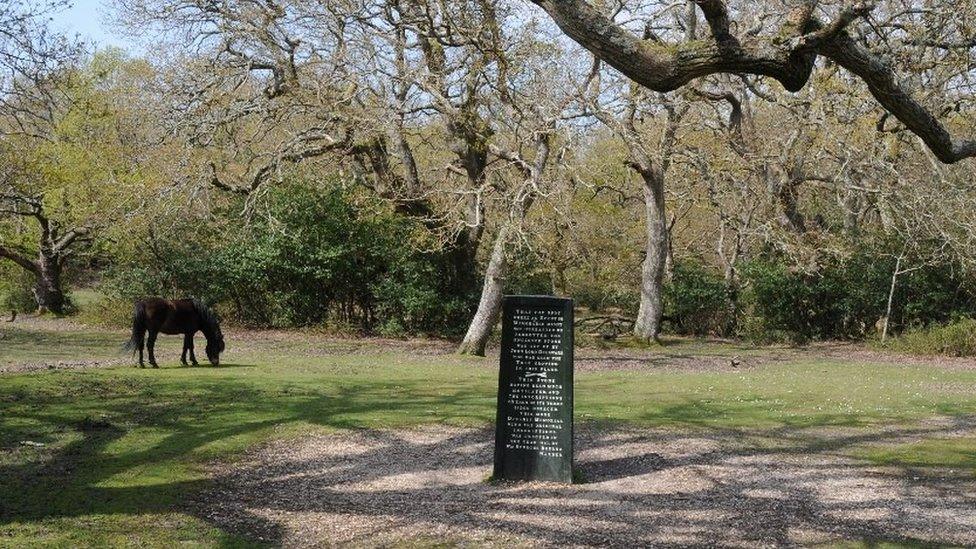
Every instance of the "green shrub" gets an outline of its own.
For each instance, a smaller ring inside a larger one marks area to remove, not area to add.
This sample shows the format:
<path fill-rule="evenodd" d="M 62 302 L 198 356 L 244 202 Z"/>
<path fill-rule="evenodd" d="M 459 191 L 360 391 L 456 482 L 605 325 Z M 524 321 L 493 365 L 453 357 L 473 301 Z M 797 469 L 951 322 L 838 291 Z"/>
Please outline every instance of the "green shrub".
<path fill-rule="evenodd" d="M 750 319 L 745 323 L 747 332 L 751 339 L 763 342 L 786 340 L 796 343 L 802 343 L 812 339 L 826 339 L 834 337 L 842 331 L 840 327 L 845 323 L 843 302 L 844 294 L 843 281 L 834 273 L 828 270 L 820 273 L 791 272 L 784 264 L 767 261 L 755 261 L 742 270 L 747 289 L 743 295 L 743 302 Z"/>
<path fill-rule="evenodd" d="M 33 292 L 35 277 L 30 273 L 16 265 L 0 263 L 0 312 L 5 314 L 11 311 L 22 313 L 32 312 L 38 308 Z"/>
<path fill-rule="evenodd" d="M 448 252 L 418 252 L 410 244 L 424 229 L 414 220 L 393 214 L 383 203 L 331 182 L 316 187 L 299 181 L 278 186 L 269 193 L 263 214 L 244 228 L 227 213 L 227 226 L 188 219 L 178 226 L 180 235 L 157 235 L 146 254 L 131 259 L 107 274 L 105 288 L 112 295 L 130 300 L 144 295 L 184 296 L 193 295 L 215 303 L 227 317 L 248 325 L 269 327 L 338 326 L 393 335 L 412 333 L 454 334 L 464 327 L 472 304 L 472 296 L 459 294 L 450 273 Z"/>
<path fill-rule="evenodd" d="M 509 294 L 528 295 L 549 295 L 553 290 L 553 284 L 548 272 L 540 263 L 538 256 L 529 250 L 519 247 L 509 253 L 508 259 L 509 267 L 505 282 L 505 292 Z"/>
<path fill-rule="evenodd" d="M 673 319 L 676 333 L 701 336 L 714 335 L 723 336 L 728 334 L 734 324 L 735 315 L 733 306 L 729 298 L 729 291 L 723 277 L 697 262 L 680 262 L 675 264 L 672 281 L 664 287 L 665 314 Z"/>
<path fill-rule="evenodd" d="M 742 315 L 739 325 L 739 335 L 758 342 L 790 341 L 798 344 L 810 340 L 845 339 L 861 339 L 871 334 L 877 323 L 885 314 L 895 260 L 881 249 L 865 248 L 845 261 L 833 260 L 813 272 L 792 270 L 781 260 L 775 257 L 760 258 L 743 266 L 742 272 L 745 289 L 740 300 Z M 964 278 L 959 275 L 960 269 L 954 264 L 935 264 L 901 275 L 896 286 L 890 323 L 893 329 L 926 325 L 976 313 L 976 297 Z"/>
<path fill-rule="evenodd" d="M 864 337 L 884 313 L 890 274 L 884 261 L 873 261 L 859 257 L 847 262 L 831 262 L 814 272 L 792 270 L 782 263 L 768 260 L 751 262 L 743 271 L 747 289 L 743 294 L 743 306 L 747 317 L 743 322 L 743 333 L 755 341 L 786 341 L 801 343 L 811 340 L 844 339 L 859 339 Z"/>
<path fill-rule="evenodd" d="M 903 353 L 918 355 L 934 355 L 960 357 L 969 357 L 976 356 L 976 320 L 969 318 L 964 318 L 951 323 L 921 328 L 911 329 L 883 344 L 877 344 L 884 348 Z"/>

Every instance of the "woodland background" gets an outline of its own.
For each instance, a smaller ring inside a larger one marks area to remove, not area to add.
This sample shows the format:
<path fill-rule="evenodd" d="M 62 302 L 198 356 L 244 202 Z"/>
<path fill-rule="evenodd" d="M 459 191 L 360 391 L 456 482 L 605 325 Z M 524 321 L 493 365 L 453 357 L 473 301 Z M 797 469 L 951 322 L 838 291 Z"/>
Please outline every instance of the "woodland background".
<path fill-rule="evenodd" d="M 494 292 L 570 295 L 586 313 L 638 320 L 636 340 L 650 340 L 663 333 L 744 338 L 761 342 L 880 338 L 895 334 L 939 334 L 918 344 L 936 352 L 972 353 L 976 292 L 976 192 L 972 160 L 946 164 L 875 100 L 864 83 L 827 58 L 819 58 L 809 84 L 792 93 L 770 78 L 742 73 L 705 76 L 666 94 L 639 87 L 569 39 L 540 10 L 527 3 L 503 0 L 296 1 L 118 0 L 114 10 L 129 32 L 151 37 L 158 46 L 141 58 L 116 49 L 96 49 L 49 29 L 45 16 L 62 5 L 15 0 L 0 8 L 0 299 L 6 310 L 69 313 L 77 309 L 72 288 L 94 289 L 108 297 L 82 311 L 86 321 L 124 325 L 137 296 L 196 296 L 216 304 L 224 319 L 253 327 L 320 326 L 347 333 L 467 337 L 461 350 L 482 354 L 495 318 L 480 313 Z M 842 31 L 885 61 L 912 95 L 954 133 L 973 134 L 975 2 L 889 0 L 872 5 L 861 22 Z M 708 41 L 698 3 L 649 1 L 598 4 L 598 8 L 655 47 Z M 742 36 L 775 35 L 787 2 L 728 2 Z M 843 17 L 843 3 L 819 2 L 824 17 Z M 488 328 L 470 337 L 479 321 Z"/>

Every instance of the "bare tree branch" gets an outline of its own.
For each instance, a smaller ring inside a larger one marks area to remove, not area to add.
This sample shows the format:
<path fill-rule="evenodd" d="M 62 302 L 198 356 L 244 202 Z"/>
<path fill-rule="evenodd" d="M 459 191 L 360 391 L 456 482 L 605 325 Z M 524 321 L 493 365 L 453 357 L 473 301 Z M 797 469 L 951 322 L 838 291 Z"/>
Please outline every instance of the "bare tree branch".
<path fill-rule="evenodd" d="M 768 76 L 777 80 L 789 91 L 798 91 L 807 84 L 819 54 L 830 58 L 863 80 L 878 101 L 926 144 L 942 162 L 953 163 L 976 155 L 976 141 L 952 138 L 947 129 L 897 82 L 894 72 L 869 51 L 854 41 L 845 30 L 854 20 L 867 14 L 873 8 L 871 3 L 858 3 L 846 9 L 830 24 L 824 25 L 813 17 L 814 2 L 806 2 L 791 14 L 783 33 L 799 32 L 795 40 L 785 40 L 778 36 L 769 38 L 757 37 L 738 43 L 728 32 L 727 11 L 723 1 L 696 1 L 709 22 L 715 40 L 714 44 L 686 43 L 675 45 L 662 45 L 640 39 L 605 16 L 585 0 L 532 0 L 546 11 L 568 36 L 634 81 L 652 90 L 666 92 L 682 87 L 695 78 L 718 73 L 740 73 Z"/>
<path fill-rule="evenodd" d="M 36 262 L 32 260 L 24 253 L 16 250 L 11 247 L 0 244 L 0 258 L 5 258 L 10 260 L 25 269 L 35 274 L 40 273 L 40 267 Z"/>

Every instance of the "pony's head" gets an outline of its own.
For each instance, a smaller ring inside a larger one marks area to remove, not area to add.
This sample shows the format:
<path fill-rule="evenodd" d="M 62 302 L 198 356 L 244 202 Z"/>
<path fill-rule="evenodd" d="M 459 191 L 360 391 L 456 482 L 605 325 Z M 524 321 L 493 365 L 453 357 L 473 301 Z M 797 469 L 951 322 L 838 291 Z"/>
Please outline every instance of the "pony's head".
<path fill-rule="evenodd" d="M 215 366 L 219 365 L 219 354 L 224 351 L 225 345 L 222 332 L 218 323 L 214 329 L 212 337 L 208 338 L 206 348 L 207 359 Z"/>
<path fill-rule="evenodd" d="M 224 339 L 221 331 L 219 318 L 212 310 L 199 300 L 193 299 L 194 305 L 200 315 L 203 326 L 203 332 L 207 340 L 206 348 L 205 349 L 208 360 L 215 366 L 219 366 L 219 355 L 224 351 L 225 347 Z"/>

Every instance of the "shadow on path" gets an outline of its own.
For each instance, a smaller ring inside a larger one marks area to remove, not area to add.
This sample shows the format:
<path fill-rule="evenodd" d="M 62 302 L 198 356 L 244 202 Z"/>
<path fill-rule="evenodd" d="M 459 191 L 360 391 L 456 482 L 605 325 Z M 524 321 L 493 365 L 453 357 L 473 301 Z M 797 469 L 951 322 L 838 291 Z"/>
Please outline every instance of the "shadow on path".
<path fill-rule="evenodd" d="M 577 433 L 577 465 L 588 482 L 571 486 L 483 482 L 490 469 L 492 431 L 441 427 L 395 432 L 363 430 L 270 445 L 235 467 L 218 470 L 215 488 L 196 503 L 200 514 L 219 526 L 276 544 L 299 546 L 318 544 L 382 545 L 407 540 L 450 540 L 480 544 L 605 545 L 624 546 L 647 545 L 717 546 L 790 545 L 842 541 L 976 545 L 976 484 L 970 471 L 940 477 L 892 467 L 875 467 L 839 454 L 839 449 L 870 441 L 863 432 L 851 436 L 795 435 L 786 443 L 777 435 L 775 448 L 744 441 L 743 433 L 682 434 L 668 431 L 605 430 L 589 426 Z M 944 426 L 874 432 L 876 441 L 951 433 L 973 433 L 972 421 L 960 418 Z"/>

